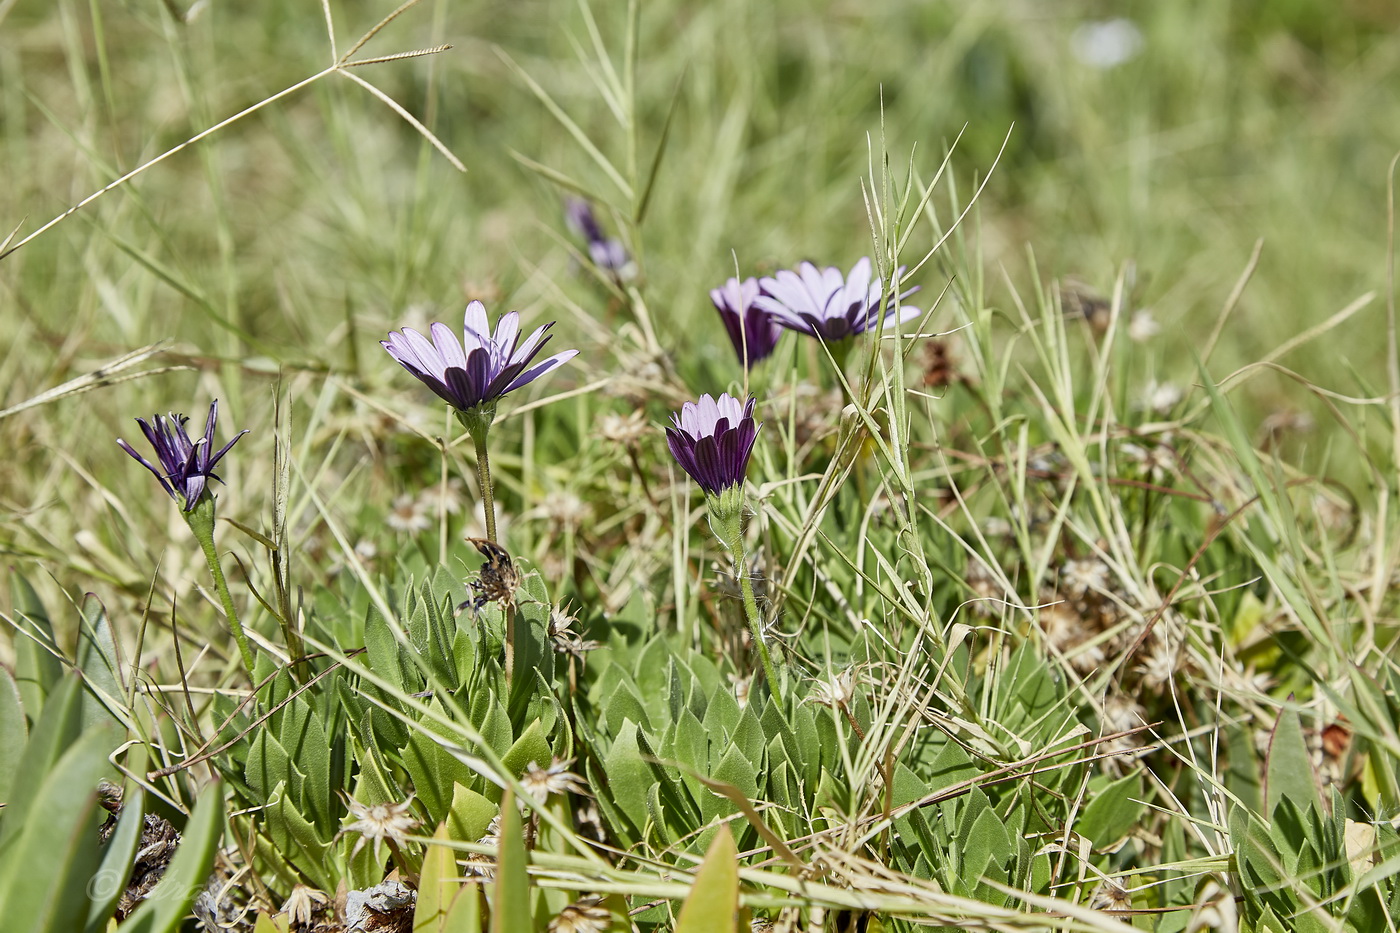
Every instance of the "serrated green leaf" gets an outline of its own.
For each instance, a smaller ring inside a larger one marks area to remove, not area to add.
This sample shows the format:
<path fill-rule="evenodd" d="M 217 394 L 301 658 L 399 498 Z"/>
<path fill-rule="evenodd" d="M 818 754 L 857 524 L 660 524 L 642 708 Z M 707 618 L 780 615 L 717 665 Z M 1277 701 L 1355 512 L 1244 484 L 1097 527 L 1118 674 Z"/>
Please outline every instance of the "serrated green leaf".
<path fill-rule="evenodd" d="M 223 831 L 223 786 L 215 780 L 204 788 L 183 831 L 180 845 L 161 880 L 142 904 L 122 925 L 122 933 L 169 933 L 178 927 L 207 881 Z"/>
<path fill-rule="evenodd" d="M 378 676 L 385 679 L 401 692 L 405 689 L 405 673 L 404 666 L 400 659 L 401 648 L 388 624 L 377 610 L 371 608 L 368 613 L 364 628 L 364 641 L 370 669 Z"/>
<path fill-rule="evenodd" d="M 421 731 L 413 731 L 401 753 L 404 765 L 412 780 L 413 786 L 428 812 L 430 821 L 439 822 L 445 818 L 451 803 L 451 790 L 456 784 L 471 785 L 476 774 L 466 765 L 438 744 L 432 736 Z"/>
<path fill-rule="evenodd" d="M 1006 880 L 1001 868 L 1015 856 L 1012 841 L 996 811 L 990 807 L 977 811 L 965 833 L 960 862 L 962 880 L 969 892 L 976 891 L 979 897 L 986 899 L 994 893 L 985 888 L 980 889 L 983 877 L 1000 882 Z"/>
<path fill-rule="evenodd" d="M 263 811 L 263 824 L 266 832 L 283 858 L 302 872 L 321 890 L 334 890 L 335 882 L 327 866 L 327 855 L 332 845 L 331 840 L 323 837 L 290 800 L 284 785 L 279 784 L 273 790 L 270 803 Z"/>
<path fill-rule="evenodd" d="M 630 720 L 625 720 L 603 759 L 603 767 L 607 777 L 608 795 L 613 803 L 620 807 L 638 831 L 643 830 L 648 822 L 647 797 L 648 788 L 656 782 L 652 767 L 642 759 L 637 739 L 638 727 Z"/>
<path fill-rule="evenodd" d="M 736 845 L 727 825 L 721 825 L 697 873 L 678 917 L 674 933 L 737 933 L 739 898 L 738 854 Z"/>

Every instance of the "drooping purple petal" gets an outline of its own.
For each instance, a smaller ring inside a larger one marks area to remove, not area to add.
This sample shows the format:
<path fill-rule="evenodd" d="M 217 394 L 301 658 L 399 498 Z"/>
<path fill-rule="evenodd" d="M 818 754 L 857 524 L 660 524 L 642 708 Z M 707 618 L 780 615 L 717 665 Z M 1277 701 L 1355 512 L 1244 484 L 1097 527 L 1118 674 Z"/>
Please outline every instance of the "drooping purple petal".
<path fill-rule="evenodd" d="M 461 341 L 446 324 L 435 323 L 430 327 L 431 341 L 409 328 L 391 332 L 381 344 L 398 363 L 461 413 L 495 402 L 504 395 L 543 375 L 574 356 L 577 351 L 565 351 L 527 369 L 547 341 L 552 322 L 539 327 L 522 344 L 518 312 L 504 313 L 493 332 L 484 304 L 474 300 L 465 308 Z"/>

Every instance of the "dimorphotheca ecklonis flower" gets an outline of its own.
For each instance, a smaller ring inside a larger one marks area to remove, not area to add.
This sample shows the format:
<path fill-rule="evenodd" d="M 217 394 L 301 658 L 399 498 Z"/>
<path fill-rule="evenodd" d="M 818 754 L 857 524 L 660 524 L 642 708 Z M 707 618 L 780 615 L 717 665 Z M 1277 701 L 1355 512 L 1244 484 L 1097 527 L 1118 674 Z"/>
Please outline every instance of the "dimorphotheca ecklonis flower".
<path fill-rule="evenodd" d="M 463 413 L 494 404 L 502 396 L 529 383 L 559 366 L 577 354 L 577 350 L 564 351 L 531 366 L 532 362 L 550 338 L 547 334 L 554 322 L 541 326 L 522 342 L 520 338 L 519 315 L 514 311 L 503 314 L 493 334 L 484 305 L 475 299 L 465 308 L 463 336 L 460 341 L 450 327 L 440 322 L 431 324 L 432 341 L 410 328 L 392 332 L 380 343 L 394 359 L 458 411 Z"/>
<path fill-rule="evenodd" d="M 878 327 L 885 284 L 878 278 L 873 279 L 870 258 L 861 258 L 846 276 L 836 267 L 819 268 L 810 262 L 802 262 L 796 271 L 782 269 L 773 277 L 765 277 L 758 282 L 762 293 L 755 300 L 757 307 L 769 313 L 783 327 L 816 336 L 829 343 L 841 340 Z M 897 314 L 901 323 L 922 315 L 921 309 L 902 305 L 897 309 L 891 295 L 886 303 L 886 324 Z M 900 301 L 917 291 L 917 286 L 899 294 Z"/>
<path fill-rule="evenodd" d="M 760 426 L 752 417 L 757 400 L 750 398 L 745 405 L 726 393 L 717 400 L 706 393 L 698 402 L 686 402 L 679 413 L 672 414 L 673 426 L 666 429 L 669 449 L 677 461 L 706 493 L 717 495 L 743 483 L 752 449 Z"/>
<path fill-rule="evenodd" d="M 209 479 L 223 481 L 213 472 L 217 463 L 247 431 L 242 431 L 216 452 L 212 452 L 217 415 L 217 399 L 211 403 L 204 434 L 193 441 L 186 430 L 187 416 L 173 412 L 168 416 L 154 415 L 149 423 L 141 418 L 135 419 L 153 448 L 160 465 L 159 469 L 119 437 L 117 444 L 155 475 L 164 490 L 188 512 L 192 510 L 206 490 Z"/>
<path fill-rule="evenodd" d="M 757 279 L 751 277 L 743 281 L 730 277 L 723 286 L 710 291 L 711 300 L 719 313 L 740 361 L 748 368 L 772 355 L 783 328 L 771 313 L 755 304 L 761 293 Z"/>

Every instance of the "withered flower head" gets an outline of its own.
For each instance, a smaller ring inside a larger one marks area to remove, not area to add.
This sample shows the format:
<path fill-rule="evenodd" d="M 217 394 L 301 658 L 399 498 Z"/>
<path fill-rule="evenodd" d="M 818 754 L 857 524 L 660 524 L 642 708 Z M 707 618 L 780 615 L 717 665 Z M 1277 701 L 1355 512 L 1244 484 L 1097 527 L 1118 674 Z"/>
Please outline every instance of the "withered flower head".
<path fill-rule="evenodd" d="M 398 803 L 363 804 L 347 795 L 344 799 L 354 821 L 342 828 L 341 833 L 357 833 L 361 835 L 350 855 L 353 860 L 367 841 L 373 842 L 377 848 L 380 842 L 386 841 L 395 846 L 400 846 L 406 842 L 406 836 L 419 826 L 419 821 L 409 813 L 414 795 L 410 794 L 408 798 Z"/>
<path fill-rule="evenodd" d="M 514 600 L 516 590 L 521 582 L 521 574 L 512 561 L 508 552 L 499 544 L 486 538 L 468 538 L 469 542 L 486 558 L 480 569 L 478 579 L 471 582 L 470 586 L 478 593 L 471 605 L 478 609 L 488 602 L 508 603 Z"/>
<path fill-rule="evenodd" d="M 587 896 L 566 906 L 547 926 L 548 933 L 605 933 L 611 928 L 612 920 L 611 913 L 604 907 L 600 896 Z"/>
<path fill-rule="evenodd" d="M 542 768 L 535 762 L 531 761 L 520 780 L 526 792 L 539 803 L 543 803 L 551 796 L 573 793 L 586 796 L 591 794 L 586 781 L 579 775 L 568 770 L 573 763 L 573 759 L 560 759 L 555 757 L 547 768 Z"/>

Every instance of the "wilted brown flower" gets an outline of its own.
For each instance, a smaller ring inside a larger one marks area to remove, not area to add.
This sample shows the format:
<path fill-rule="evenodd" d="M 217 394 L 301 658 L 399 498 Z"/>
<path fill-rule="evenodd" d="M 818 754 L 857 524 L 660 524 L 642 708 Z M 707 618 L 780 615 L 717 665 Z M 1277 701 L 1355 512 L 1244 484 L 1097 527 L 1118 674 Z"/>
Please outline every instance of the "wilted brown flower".
<path fill-rule="evenodd" d="M 548 933 L 604 933 L 611 928 L 612 914 L 604 907 L 600 896 L 588 896 L 569 904 L 547 926 Z"/>
<path fill-rule="evenodd" d="M 543 803 L 551 796 L 572 793 L 589 796 L 589 787 L 581 776 L 568 770 L 574 759 L 560 759 L 555 757 L 547 768 L 542 768 L 532 760 L 521 778 L 522 785 L 527 793 L 539 803 Z"/>
<path fill-rule="evenodd" d="M 342 828 L 341 833 L 357 833 L 361 835 L 351 853 L 352 860 L 360 851 L 366 842 L 373 842 L 377 848 L 380 841 L 386 841 L 395 846 L 401 846 L 410 832 L 419 826 L 419 821 L 409 813 L 414 795 L 410 794 L 403 802 L 366 805 L 346 795 L 345 802 L 354 821 Z"/>

